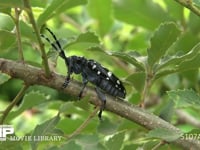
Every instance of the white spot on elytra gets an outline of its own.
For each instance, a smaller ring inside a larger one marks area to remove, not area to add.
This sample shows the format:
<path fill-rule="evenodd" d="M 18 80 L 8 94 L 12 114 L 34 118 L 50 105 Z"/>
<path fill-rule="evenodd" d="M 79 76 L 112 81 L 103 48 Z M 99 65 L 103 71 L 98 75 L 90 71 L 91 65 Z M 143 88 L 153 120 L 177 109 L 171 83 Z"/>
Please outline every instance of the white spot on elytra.
<path fill-rule="evenodd" d="M 115 87 L 118 88 L 118 85 L 116 83 Z"/>
<path fill-rule="evenodd" d="M 108 80 L 109 80 L 109 77 L 105 78 Z"/>
<path fill-rule="evenodd" d="M 96 67 L 96 65 L 94 65 L 93 64 L 92 69 L 95 69 Z"/>
<path fill-rule="evenodd" d="M 110 78 L 112 75 L 112 74 L 113 73 L 109 72 L 107 73 Z"/>
<path fill-rule="evenodd" d="M 97 73 L 99 76 L 101 72 L 99 71 Z"/>
<path fill-rule="evenodd" d="M 117 79 L 117 84 L 120 85 L 120 81 L 118 80 Z"/>

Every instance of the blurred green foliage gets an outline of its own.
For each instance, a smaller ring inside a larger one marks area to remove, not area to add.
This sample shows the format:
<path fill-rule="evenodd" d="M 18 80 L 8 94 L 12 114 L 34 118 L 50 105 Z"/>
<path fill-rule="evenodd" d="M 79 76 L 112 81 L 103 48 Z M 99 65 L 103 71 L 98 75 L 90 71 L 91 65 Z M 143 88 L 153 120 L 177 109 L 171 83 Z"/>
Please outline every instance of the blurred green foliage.
<path fill-rule="evenodd" d="M 33 0 L 31 3 L 33 13 L 40 32 L 48 35 L 43 28 L 47 27 L 50 28 L 60 40 L 67 56 L 75 55 L 84 56 L 89 59 L 95 59 L 115 73 L 125 84 L 127 91 L 127 95 L 126 99 L 131 103 L 138 104 L 142 98 L 148 99 L 147 103 L 150 110 L 159 116 L 181 128 L 183 132 L 193 131 L 200 126 L 187 123 L 179 123 L 179 116 L 176 115 L 176 108 L 186 112 L 193 118 L 200 122 L 199 111 L 200 100 L 199 93 L 199 85 L 200 47 L 199 43 L 200 37 L 200 18 L 196 15 L 174 1 L 168 0 L 81 0 L 42 0 Z M 88 97 L 84 98 L 83 103 L 79 104 L 72 102 L 75 98 L 46 87 L 36 85 L 30 87 L 21 101 L 9 114 L 6 119 L 6 124 L 12 124 L 15 128 L 15 136 L 33 135 L 58 135 L 62 136 L 62 141 L 46 142 L 1 142 L 0 147 L 5 147 L 8 149 L 40 149 L 57 150 L 72 149 L 76 150 L 87 149 L 105 149 L 114 150 L 121 149 L 125 150 L 141 148 L 150 149 L 160 142 L 159 138 L 165 140 L 172 141 L 180 136 L 169 132 L 158 129 L 148 133 L 145 129 L 136 124 L 111 113 L 105 112 L 103 116 L 104 120 L 100 123 L 97 117 L 91 121 L 85 129 L 78 135 L 67 141 L 64 136 L 69 135 L 75 131 L 93 110 L 92 106 L 88 105 Z M 0 0 L 0 57 L 13 60 L 18 61 L 17 41 L 16 30 L 16 20 L 18 19 L 21 34 L 23 54 L 26 63 L 42 68 L 42 61 L 40 52 L 36 38 L 31 24 L 25 11 L 22 0 Z M 12 79 L 7 75 L 0 73 L 0 109 L 2 112 L 14 98 L 22 86 L 22 81 Z M 64 63 L 61 59 L 52 59 L 50 44 L 45 43 L 46 53 L 48 53 L 51 69 L 64 75 L 66 74 L 67 69 Z M 165 146 L 160 149 L 180 149 L 173 145 Z M 20 17 L 16 18 L 14 7 L 20 10 Z M 200 2 L 198 0 L 193 1 L 195 6 L 200 7 Z M 80 76 L 74 76 L 74 78 L 81 81 Z M 163 137 L 166 133 L 170 135 L 166 137 Z M 144 93 L 145 89 L 149 92 Z"/>

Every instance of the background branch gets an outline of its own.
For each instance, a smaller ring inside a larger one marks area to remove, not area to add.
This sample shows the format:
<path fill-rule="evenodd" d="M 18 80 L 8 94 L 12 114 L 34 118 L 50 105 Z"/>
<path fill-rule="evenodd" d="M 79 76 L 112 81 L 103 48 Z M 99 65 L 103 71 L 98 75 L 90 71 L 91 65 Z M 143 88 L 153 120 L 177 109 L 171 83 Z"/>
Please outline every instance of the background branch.
<path fill-rule="evenodd" d="M 80 127 L 76 129 L 73 133 L 65 137 L 67 137 L 67 141 L 68 140 L 77 135 L 81 133 L 81 132 L 90 122 L 92 118 L 94 118 L 97 113 L 99 109 L 99 107 L 96 107 L 95 109 L 88 117 L 80 126 Z"/>
<path fill-rule="evenodd" d="M 28 85 L 24 85 L 13 100 L 3 112 L 3 114 L 0 121 L 0 124 L 3 124 L 4 122 L 4 121 L 9 113 L 12 109 L 21 99 L 24 95 L 26 91 L 29 86 Z"/>
<path fill-rule="evenodd" d="M 24 3 L 25 9 L 28 15 L 33 28 L 35 32 L 36 37 L 38 41 L 42 57 L 42 60 L 45 72 L 47 77 L 51 76 L 50 75 L 50 70 L 49 68 L 47 56 L 45 52 L 44 44 L 42 42 L 39 31 L 38 27 L 34 18 L 33 12 L 30 4 L 29 0 L 24 0 Z"/>
<path fill-rule="evenodd" d="M 200 16 L 200 11 L 197 7 L 193 5 L 192 0 L 173 0 L 175 1 L 183 6 L 187 8 L 197 15 Z"/>
<path fill-rule="evenodd" d="M 22 47 L 21 35 L 20 26 L 19 20 L 21 11 L 19 8 L 15 8 L 15 20 L 14 18 L 15 21 L 16 29 L 15 33 L 16 32 L 17 41 L 18 47 L 19 60 L 23 62 L 24 62 L 24 57 Z"/>
<path fill-rule="evenodd" d="M 13 61 L 1 58 L 0 59 L 0 71 L 10 75 L 11 77 L 16 78 L 23 80 L 26 84 L 30 85 L 34 85 L 35 84 L 47 86 L 56 89 L 60 91 L 63 91 L 69 94 L 76 96 L 78 95 L 82 84 L 76 81 L 71 81 L 69 85 L 66 89 L 62 89 L 61 86 L 66 77 L 59 75 L 55 73 L 51 73 L 53 77 L 49 78 L 46 78 L 44 71 L 42 69 L 18 62 Z M 156 116 L 150 112 L 129 103 L 113 97 L 107 95 L 107 99 L 106 110 L 107 110 L 116 114 L 122 117 L 132 121 L 144 127 L 149 130 L 157 128 L 166 128 L 178 133 L 182 132 L 177 128 L 169 123 Z M 185 139 L 178 139 L 174 142 L 172 142 L 181 146 L 185 149 L 200 149 L 200 144 L 198 144 L 198 141 Z M 96 95 L 94 88 L 89 87 L 88 86 L 83 94 L 84 95 L 90 95 L 90 102 L 95 105 L 99 105 L 99 101 Z"/>

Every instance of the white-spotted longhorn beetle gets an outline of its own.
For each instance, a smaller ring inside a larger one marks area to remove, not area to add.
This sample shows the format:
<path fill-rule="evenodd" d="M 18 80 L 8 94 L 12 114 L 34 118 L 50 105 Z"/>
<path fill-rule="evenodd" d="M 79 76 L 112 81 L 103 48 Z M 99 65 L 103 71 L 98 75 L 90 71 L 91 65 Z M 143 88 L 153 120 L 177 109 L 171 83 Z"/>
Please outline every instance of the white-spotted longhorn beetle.
<path fill-rule="evenodd" d="M 62 47 L 60 43 L 55 35 L 50 29 L 46 28 L 47 31 L 51 34 L 55 41 L 51 42 L 49 38 L 42 34 L 41 33 L 41 37 L 47 40 L 56 51 L 58 51 L 60 57 L 63 58 L 68 69 L 67 77 L 66 78 L 63 84 L 63 88 L 67 87 L 70 81 L 70 75 L 73 73 L 77 74 L 81 74 L 82 78 L 83 86 L 79 94 L 78 98 L 80 99 L 85 88 L 88 82 L 90 82 L 96 86 L 96 92 L 98 96 L 102 102 L 99 113 L 98 114 L 99 119 L 101 120 L 102 112 L 104 110 L 106 103 L 106 98 L 105 93 L 106 93 L 115 97 L 125 98 L 126 94 L 126 91 L 122 83 L 114 74 L 104 67 L 99 63 L 95 61 L 90 59 L 88 61 L 87 59 L 83 57 L 75 56 L 66 57 L 66 56 Z"/>

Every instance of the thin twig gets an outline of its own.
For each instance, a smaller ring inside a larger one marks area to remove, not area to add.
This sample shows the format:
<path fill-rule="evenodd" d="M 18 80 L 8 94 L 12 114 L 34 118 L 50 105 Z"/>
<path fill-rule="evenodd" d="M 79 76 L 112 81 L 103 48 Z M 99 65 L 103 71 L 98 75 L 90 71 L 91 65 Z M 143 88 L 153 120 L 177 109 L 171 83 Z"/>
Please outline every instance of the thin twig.
<path fill-rule="evenodd" d="M 68 136 L 67 137 L 68 140 L 77 135 L 81 133 L 81 132 L 90 122 L 93 117 L 94 119 L 94 117 L 97 113 L 99 111 L 99 107 L 96 107 L 94 110 L 88 117 L 80 126 L 80 127 L 76 129 L 73 133 Z"/>
<path fill-rule="evenodd" d="M 25 93 L 25 92 L 29 86 L 25 84 L 21 89 L 13 100 L 3 112 L 2 119 L 1 117 L 0 124 L 3 124 L 4 122 L 4 121 L 9 113 L 16 104 L 20 101 L 22 97 Z"/>
<path fill-rule="evenodd" d="M 46 76 L 49 77 L 50 77 L 50 70 L 49 68 L 47 56 L 45 52 L 44 45 L 42 42 L 39 31 L 38 27 L 34 18 L 34 16 L 32 12 L 32 8 L 31 8 L 29 0 L 24 0 L 25 9 L 29 17 L 31 23 L 35 32 L 36 36 L 36 37 L 38 41 L 42 56 L 43 64 L 45 71 Z"/>
<path fill-rule="evenodd" d="M 164 141 L 162 141 L 160 142 L 152 148 L 152 150 L 156 150 L 165 144 L 167 143 Z"/>
<path fill-rule="evenodd" d="M 187 8 L 197 15 L 200 16 L 200 11 L 197 7 L 193 5 L 192 0 L 173 0 Z"/>
<path fill-rule="evenodd" d="M 141 97 L 141 104 L 140 104 L 142 108 L 145 108 L 145 104 L 147 103 L 147 99 L 149 98 L 147 98 L 149 94 L 150 89 L 152 85 L 152 75 L 149 75 L 151 74 L 147 71 L 145 79 L 145 82 Z"/>
<path fill-rule="evenodd" d="M 200 128 L 200 121 L 199 120 L 188 113 L 182 110 L 177 109 L 176 112 L 177 117 L 178 115 L 178 122 L 191 124 L 192 125 L 198 128 Z"/>
<path fill-rule="evenodd" d="M 16 35 L 17 39 L 18 47 L 19 60 L 23 62 L 24 62 L 24 58 L 22 49 L 21 34 L 19 24 L 19 18 L 21 11 L 19 8 L 15 8 L 15 19 L 16 31 Z"/>

